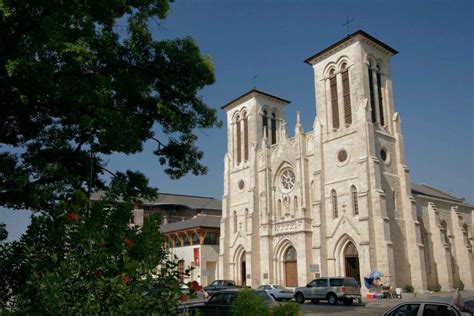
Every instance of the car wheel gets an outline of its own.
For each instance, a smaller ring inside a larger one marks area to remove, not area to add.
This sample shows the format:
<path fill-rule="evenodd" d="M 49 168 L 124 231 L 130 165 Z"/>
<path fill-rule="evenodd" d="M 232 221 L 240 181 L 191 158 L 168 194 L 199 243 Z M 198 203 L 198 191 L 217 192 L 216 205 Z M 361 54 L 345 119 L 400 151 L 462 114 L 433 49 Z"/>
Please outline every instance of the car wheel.
<path fill-rule="evenodd" d="M 347 306 L 351 306 L 353 304 L 353 300 L 351 299 L 347 299 L 347 298 L 343 300 L 343 304 Z"/>
<path fill-rule="evenodd" d="M 319 299 L 311 299 L 311 302 L 314 304 L 318 304 L 319 303 Z"/>
<path fill-rule="evenodd" d="M 303 304 L 305 300 L 304 297 L 304 295 L 300 292 L 299 292 L 295 294 L 295 299 L 299 304 Z"/>
<path fill-rule="evenodd" d="M 338 301 L 337 296 L 331 293 L 329 295 L 328 293 L 327 299 L 329 304 L 332 305 L 337 305 L 338 303 Z"/>

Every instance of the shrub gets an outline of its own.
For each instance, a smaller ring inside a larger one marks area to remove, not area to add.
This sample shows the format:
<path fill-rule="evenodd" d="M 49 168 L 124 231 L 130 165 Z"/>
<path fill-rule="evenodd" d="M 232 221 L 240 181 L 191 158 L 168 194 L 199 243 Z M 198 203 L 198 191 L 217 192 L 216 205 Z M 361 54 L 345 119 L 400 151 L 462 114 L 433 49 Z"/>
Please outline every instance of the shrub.
<path fill-rule="evenodd" d="M 232 314 L 239 316 L 249 315 L 268 316 L 270 315 L 270 311 L 265 303 L 263 298 L 256 295 L 254 290 L 248 289 L 242 289 L 237 295 L 235 300 L 232 305 Z"/>
<path fill-rule="evenodd" d="M 405 293 L 414 293 L 414 287 L 412 285 L 408 284 L 403 287 L 405 288 L 403 288 Z"/>
<path fill-rule="evenodd" d="M 301 310 L 300 305 L 297 304 L 292 302 L 286 302 L 272 309 L 272 315 L 275 316 L 301 316 L 302 314 Z"/>

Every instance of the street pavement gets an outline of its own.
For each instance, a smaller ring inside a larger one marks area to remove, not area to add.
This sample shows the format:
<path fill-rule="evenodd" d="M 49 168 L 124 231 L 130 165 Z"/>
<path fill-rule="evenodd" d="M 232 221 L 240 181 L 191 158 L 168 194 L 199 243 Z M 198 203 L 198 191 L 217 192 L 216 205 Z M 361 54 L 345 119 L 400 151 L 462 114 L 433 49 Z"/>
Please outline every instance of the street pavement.
<path fill-rule="evenodd" d="M 308 301 L 304 304 L 301 307 L 303 314 L 308 316 L 315 315 L 381 315 L 391 307 L 396 305 L 406 300 L 427 298 L 446 297 L 452 297 L 455 292 L 438 292 L 434 293 L 427 293 L 419 295 L 415 298 L 411 297 L 410 298 L 402 296 L 402 299 L 369 299 L 363 298 L 362 304 L 355 304 L 351 306 L 344 306 L 342 303 L 335 306 L 330 305 L 326 302 L 321 302 L 318 304 L 313 304 Z M 474 298 L 474 291 L 459 291 L 463 299 Z"/>

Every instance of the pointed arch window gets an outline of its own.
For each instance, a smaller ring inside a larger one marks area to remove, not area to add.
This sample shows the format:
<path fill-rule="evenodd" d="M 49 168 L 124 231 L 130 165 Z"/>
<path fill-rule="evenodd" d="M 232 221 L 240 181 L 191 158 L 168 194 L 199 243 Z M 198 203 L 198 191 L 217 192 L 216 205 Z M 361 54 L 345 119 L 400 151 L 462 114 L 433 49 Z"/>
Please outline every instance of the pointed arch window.
<path fill-rule="evenodd" d="M 333 211 L 333 218 L 337 218 L 338 216 L 338 207 L 337 194 L 335 190 L 333 189 L 331 192 L 332 207 Z"/>
<path fill-rule="evenodd" d="M 235 234 L 237 231 L 237 214 L 235 210 L 233 213 L 233 230 Z"/>
<path fill-rule="evenodd" d="M 241 152 L 241 125 L 240 116 L 237 116 L 236 121 L 236 136 L 237 158 L 237 162 L 239 165 L 242 159 Z"/>
<path fill-rule="evenodd" d="M 281 199 L 278 199 L 277 206 L 277 217 L 282 217 L 282 203 Z"/>
<path fill-rule="evenodd" d="M 381 66 L 377 65 L 377 76 L 376 74 L 377 81 L 378 97 L 379 113 L 380 119 L 380 123 L 383 127 L 385 124 L 383 107 L 383 98 L 382 89 L 381 74 L 380 67 Z"/>
<path fill-rule="evenodd" d="M 352 204 L 353 214 L 355 216 L 359 215 L 358 197 L 357 190 L 355 186 L 352 186 L 351 189 Z"/>
<path fill-rule="evenodd" d="M 244 134 L 244 161 L 248 161 L 249 156 L 248 139 L 248 118 L 246 113 L 244 111 L 243 116 Z"/>
<path fill-rule="evenodd" d="M 275 144 L 276 142 L 276 117 L 275 113 L 272 113 L 271 120 L 271 144 Z"/>
<path fill-rule="evenodd" d="M 336 78 L 335 71 L 333 68 L 330 72 L 330 84 L 331 98 L 332 118 L 333 127 L 334 129 L 338 129 L 340 124 L 339 120 L 338 105 L 337 86 L 337 82 Z"/>
<path fill-rule="evenodd" d="M 268 115 L 266 109 L 264 112 L 263 110 L 262 123 L 263 129 L 263 133 L 264 137 L 266 134 L 268 138 Z"/>
<path fill-rule="evenodd" d="M 347 64 L 343 63 L 341 67 L 342 77 L 343 94 L 344 106 L 344 114 L 345 124 L 349 126 L 352 122 L 351 104 L 350 95 L 350 88 L 348 71 Z"/>

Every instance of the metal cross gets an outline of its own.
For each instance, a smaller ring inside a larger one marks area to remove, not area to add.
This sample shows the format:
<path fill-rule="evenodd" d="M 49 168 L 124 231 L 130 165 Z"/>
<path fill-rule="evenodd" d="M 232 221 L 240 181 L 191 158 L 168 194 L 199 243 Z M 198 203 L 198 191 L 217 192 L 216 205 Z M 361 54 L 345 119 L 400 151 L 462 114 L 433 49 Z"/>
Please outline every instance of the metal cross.
<path fill-rule="evenodd" d="M 254 72 L 253 74 L 253 78 L 252 76 L 253 84 L 253 88 L 256 88 L 256 78 L 258 77 Z"/>
<path fill-rule="evenodd" d="M 346 23 L 342 24 L 342 26 L 347 26 L 347 36 L 349 36 L 349 23 L 353 22 L 354 20 L 355 19 L 350 19 L 350 21 L 347 15 L 346 17 Z"/>

